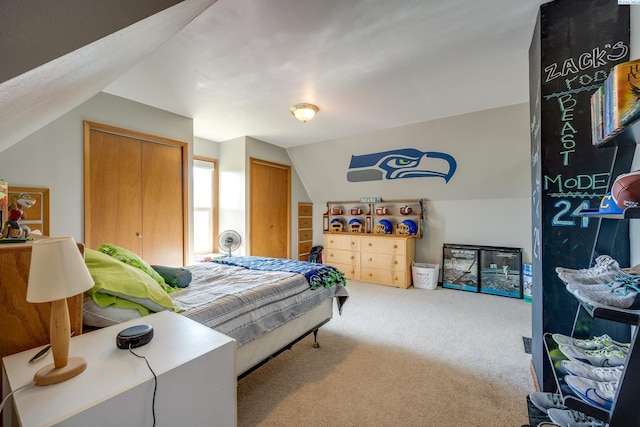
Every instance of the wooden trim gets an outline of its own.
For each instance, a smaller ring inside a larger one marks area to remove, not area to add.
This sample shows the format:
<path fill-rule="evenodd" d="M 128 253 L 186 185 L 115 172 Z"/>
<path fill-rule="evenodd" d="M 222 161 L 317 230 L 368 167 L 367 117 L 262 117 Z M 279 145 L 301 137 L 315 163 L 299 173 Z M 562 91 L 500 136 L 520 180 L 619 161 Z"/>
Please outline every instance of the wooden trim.
<path fill-rule="evenodd" d="M 84 189 L 84 237 L 85 241 L 89 240 L 91 227 L 89 209 L 91 197 L 90 190 L 90 136 L 92 130 L 113 134 L 148 142 L 172 146 L 181 149 L 183 189 L 182 201 L 183 211 L 183 264 L 185 265 L 189 262 L 188 251 L 188 188 L 189 178 L 188 155 L 188 143 L 159 136 L 89 121 L 84 121 Z"/>
<path fill-rule="evenodd" d="M 219 172 L 218 163 L 217 159 L 194 155 L 192 159 L 213 163 L 214 167 L 213 175 L 212 196 L 214 203 L 212 214 L 212 225 L 213 253 L 218 252 L 218 238 L 219 204 Z"/>

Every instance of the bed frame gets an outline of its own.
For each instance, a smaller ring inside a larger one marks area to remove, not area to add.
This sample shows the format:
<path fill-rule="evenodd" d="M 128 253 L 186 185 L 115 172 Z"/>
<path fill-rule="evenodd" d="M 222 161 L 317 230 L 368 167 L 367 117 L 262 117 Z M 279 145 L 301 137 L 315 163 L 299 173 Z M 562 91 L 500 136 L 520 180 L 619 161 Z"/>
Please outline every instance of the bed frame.
<path fill-rule="evenodd" d="M 289 349 L 296 343 L 312 333 L 314 334 L 314 342 L 313 347 L 318 348 L 317 335 L 318 329 L 332 319 L 333 309 L 333 298 L 330 298 L 303 315 L 263 335 L 236 348 L 236 372 L 238 379 L 241 379 L 284 351 Z"/>

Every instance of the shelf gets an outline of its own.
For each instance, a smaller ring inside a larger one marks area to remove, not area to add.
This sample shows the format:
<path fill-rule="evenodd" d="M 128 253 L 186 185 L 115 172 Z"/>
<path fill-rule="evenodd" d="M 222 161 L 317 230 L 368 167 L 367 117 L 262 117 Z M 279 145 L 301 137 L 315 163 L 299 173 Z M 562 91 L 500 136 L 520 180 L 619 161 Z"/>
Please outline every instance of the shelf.
<path fill-rule="evenodd" d="M 629 219 L 640 218 L 640 208 L 627 208 L 623 214 L 600 214 L 592 210 L 585 210 L 578 212 L 578 216 L 587 217 L 599 218 L 606 219 L 618 219 L 616 220 Z"/>
<path fill-rule="evenodd" d="M 608 423 L 610 419 L 610 412 L 592 405 L 586 402 L 573 392 L 564 379 L 568 373 L 561 367 L 561 360 L 570 360 L 559 350 L 558 345 L 549 333 L 545 333 L 543 341 L 553 370 L 554 377 L 558 386 L 558 393 L 562 396 L 563 402 L 566 406 L 572 409 L 576 410 Z"/>
<path fill-rule="evenodd" d="M 595 318 L 599 318 L 635 326 L 639 324 L 640 318 L 640 310 L 634 310 L 618 308 L 594 303 L 588 303 L 577 297 L 575 298 L 589 315 Z"/>
<path fill-rule="evenodd" d="M 630 124 L 611 133 L 593 145 L 599 148 L 617 146 L 622 145 L 636 145 L 640 139 L 640 119 L 636 119 Z"/>

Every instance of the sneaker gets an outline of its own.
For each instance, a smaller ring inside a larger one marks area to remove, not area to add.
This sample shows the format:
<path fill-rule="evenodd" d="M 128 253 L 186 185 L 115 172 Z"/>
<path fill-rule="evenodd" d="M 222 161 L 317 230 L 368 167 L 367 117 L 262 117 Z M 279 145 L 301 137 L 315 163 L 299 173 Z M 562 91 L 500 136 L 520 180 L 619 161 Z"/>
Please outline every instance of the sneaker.
<path fill-rule="evenodd" d="M 594 266 L 589 268 L 583 269 L 574 269 L 562 267 L 556 267 L 555 270 L 556 273 L 585 274 L 587 274 L 595 269 L 601 265 L 607 265 L 611 264 L 618 263 L 608 255 L 601 255 L 596 258 Z"/>
<path fill-rule="evenodd" d="M 612 339 L 609 335 L 605 334 L 588 339 L 578 339 L 568 336 L 560 334 L 552 334 L 552 337 L 556 343 L 566 345 L 572 345 L 583 349 L 592 350 L 601 349 L 605 347 L 614 346 L 618 347 L 624 351 L 629 349 L 630 345 L 629 343 L 621 343 Z"/>
<path fill-rule="evenodd" d="M 579 270 L 575 272 L 557 272 L 558 277 L 565 283 L 571 283 L 588 285 L 599 284 L 604 284 L 611 281 L 619 274 L 628 276 L 629 274 L 619 267 L 619 263 L 610 257 L 600 260 L 595 266 L 588 269 Z"/>
<path fill-rule="evenodd" d="M 600 408 L 608 411 L 611 407 L 616 394 L 618 383 L 617 381 L 605 382 L 601 382 L 575 376 L 565 376 L 565 381 L 569 387 L 585 401 Z"/>
<path fill-rule="evenodd" d="M 605 422 L 598 420 L 583 413 L 570 409 L 565 410 L 553 408 L 548 410 L 548 415 L 551 421 L 556 424 L 565 427 L 605 427 Z"/>
<path fill-rule="evenodd" d="M 637 296 L 640 294 L 640 277 L 634 276 L 630 276 L 624 277 L 617 275 L 614 281 L 608 284 L 593 286 L 579 286 L 581 287 L 572 286 L 573 292 L 578 298 L 590 304 L 596 304 L 625 309 L 636 309 L 640 308 L 640 297 Z"/>
<path fill-rule="evenodd" d="M 607 367 L 596 367 L 582 362 L 566 360 L 561 361 L 561 366 L 571 375 L 597 381 L 619 381 L 622 375 L 623 370 L 623 366 Z"/>
<path fill-rule="evenodd" d="M 624 365 L 626 361 L 626 354 L 617 347 L 613 346 L 597 350 L 586 350 L 570 345 L 559 345 L 560 350 L 569 360 L 585 362 L 597 367 L 611 367 Z"/>
<path fill-rule="evenodd" d="M 567 408 L 563 403 L 562 398 L 559 394 L 546 392 L 534 392 L 529 394 L 529 398 L 532 404 L 538 409 L 546 414 L 549 408 L 554 408 L 565 409 Z"/>

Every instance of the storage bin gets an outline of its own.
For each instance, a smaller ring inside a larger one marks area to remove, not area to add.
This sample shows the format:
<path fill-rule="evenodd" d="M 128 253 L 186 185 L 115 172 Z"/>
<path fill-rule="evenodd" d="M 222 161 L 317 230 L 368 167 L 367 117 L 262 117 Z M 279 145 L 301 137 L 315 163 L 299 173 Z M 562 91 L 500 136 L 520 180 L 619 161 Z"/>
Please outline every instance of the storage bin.
<path fill-rule="evenodd" d="M 413 286 L 422 289 L 434 290 L 437 288 L 439 272 L 439 264 L 420 263 L 412 262 L 412 270 Z"/>

